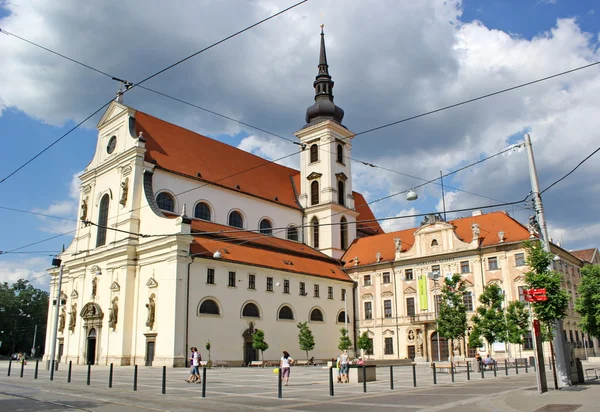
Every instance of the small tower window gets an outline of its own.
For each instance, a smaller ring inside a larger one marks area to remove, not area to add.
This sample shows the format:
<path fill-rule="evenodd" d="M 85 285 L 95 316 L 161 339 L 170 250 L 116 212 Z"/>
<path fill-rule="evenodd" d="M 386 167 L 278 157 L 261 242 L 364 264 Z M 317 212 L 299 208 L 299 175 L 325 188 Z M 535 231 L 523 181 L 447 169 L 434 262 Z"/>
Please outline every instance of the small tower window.
<path fill-rule="evenodd" d="M 310 163 L 313 163 L 318 161 L 319 160 L 318 155 L 318 146 L 317 144 L 313 144 L 310 148 Z"/>
<path fill-rule="evenodd" d="M 342 163 L 343 165 L 344 161 L 343 146 L 340 144 L 338 144 L 337 147 L 337 162 Z"/>
<path fill-rule="evenodd" d="M 312 219 L 312 228 L 313 234 L 312 232 L 313 238 L 313 247 L 316 249 L 320 248 L 319 247 L 319 222 L 317 218 Z"/>
<path fill-rule="evenodd" d="M 109 204 L 109 196 L 110 195 L 106 194 L 102 197 L 99 208 L 98 227 L 96 247 L 106 245 L 107 228 Z"/>
<path fill-rule="evenodd" d="M 345 250 L 346 250 L 348 246 L 348 234 L 347 221 L 345 217 L 342 217 L 340 223 L 340 228 L 341 248 Z"/>
<path fill-rule="evenodd" d="M 315 205 L 319 204 L 319 184 L 316 180 L 311 183 L 311 205 Z"/>
<path fill-rule="evenodd" d="M 345 205 L 345 200 L 344 202 L 345 194 L 345 185 L 343 181 L 338 181 L 338 203 L 341 205 Z"/>
<path fill-rule="evenodd" d="M 438 241 L 435 239 L 433 239 L 431 243 L 431 246 L 438 246 Z"/>

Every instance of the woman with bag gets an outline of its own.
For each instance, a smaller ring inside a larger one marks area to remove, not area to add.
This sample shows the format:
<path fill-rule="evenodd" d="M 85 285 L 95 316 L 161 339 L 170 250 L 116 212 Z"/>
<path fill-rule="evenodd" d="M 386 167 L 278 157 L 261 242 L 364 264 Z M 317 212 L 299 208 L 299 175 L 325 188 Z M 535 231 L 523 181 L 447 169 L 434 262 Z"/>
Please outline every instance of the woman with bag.
<path fill-rule="evenodd" d="M 283 356 L 280 361 L 280 365 L 282 380 L 282 381 L 286 387 L 288 384 L 290 372 L 290 368 L 293 363 L 294 363 L 294 359 L 290 357 L 289 353 L 287 351 L 283 351 Z"/>

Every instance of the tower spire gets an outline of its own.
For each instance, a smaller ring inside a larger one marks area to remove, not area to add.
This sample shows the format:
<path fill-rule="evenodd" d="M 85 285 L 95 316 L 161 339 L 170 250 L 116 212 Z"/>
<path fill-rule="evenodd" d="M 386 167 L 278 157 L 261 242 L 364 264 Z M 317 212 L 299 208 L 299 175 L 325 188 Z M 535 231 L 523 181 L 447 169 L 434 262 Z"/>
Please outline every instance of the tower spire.
<path fill-rule="evenodd" d="M 334 83 L 329 73 L 326 52 L 324 33 L 324 26 L 322 23 L 321 28 L 321 33 L 320 52 L 318 68 L 318 73 L 313 84 L 315 91 L 315 103 L 307 109 L 305 118 L 307 125 L 304 127 L 311 125 L 327 120 L 332 120 L 341 124 L 344 115 L 344 111 L 333 103 L 334 97 L 332 92 Z"/>

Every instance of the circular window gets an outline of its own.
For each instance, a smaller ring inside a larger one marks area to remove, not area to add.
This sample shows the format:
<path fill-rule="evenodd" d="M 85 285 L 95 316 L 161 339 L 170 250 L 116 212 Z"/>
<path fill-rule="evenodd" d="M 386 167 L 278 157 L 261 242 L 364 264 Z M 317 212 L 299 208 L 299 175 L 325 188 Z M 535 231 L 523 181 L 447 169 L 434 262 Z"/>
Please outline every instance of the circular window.
<path fill-rule="evenodd" d="M 109 140 L 107 147 L 107 152 L 108 154 L 112 154 L 116 147 L 116 136 L 112 136 Z"/>

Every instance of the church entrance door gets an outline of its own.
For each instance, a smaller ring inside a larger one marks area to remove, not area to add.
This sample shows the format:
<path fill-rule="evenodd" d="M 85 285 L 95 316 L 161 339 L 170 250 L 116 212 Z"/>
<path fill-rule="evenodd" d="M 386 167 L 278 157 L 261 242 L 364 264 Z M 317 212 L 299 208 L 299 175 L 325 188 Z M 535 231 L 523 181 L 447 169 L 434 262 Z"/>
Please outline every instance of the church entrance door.
<path fill-rule="evenodd" d="M 95 364 L 96 352 L 96 331 L 93 327 L 88 334 L 87 343 L 87 352 L 86 350 L 87 356 L 86 363 L 91 365 Z"/>
<path fill-rule="evenodd" d="M 257 360 L 259 360 L 257 356 L 258 351 L 254 349 L 251 342 L 246 341 L 245 344 L 245 351 L 244 362 L 247 366 L 250 362 Z"/>

